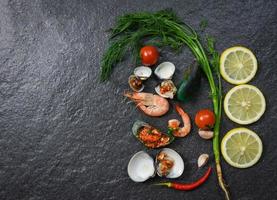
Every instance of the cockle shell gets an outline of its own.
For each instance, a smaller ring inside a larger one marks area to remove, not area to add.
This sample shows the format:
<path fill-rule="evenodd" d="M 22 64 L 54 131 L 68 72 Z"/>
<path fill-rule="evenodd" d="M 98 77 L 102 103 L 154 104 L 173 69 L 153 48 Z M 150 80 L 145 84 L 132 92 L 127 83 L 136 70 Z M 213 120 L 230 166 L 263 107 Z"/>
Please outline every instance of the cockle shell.
<path fill-rule="evenodd" d="M 155 70 L 154 72 L 156 76 L 160 79 L 165 80 L 171 79 L 175 71 L 175 65 L 173 63 L 169 62 L 164 62 L 160 64 L 159 64 Z"/>
<path fill-rule="evenodd" d="M 134 75 L 131 75 L 128 80 L 129 85 L 132 90 L 136 92 L 140 92 L 143 91 L 143 90 L 145 86 L 142 84 L 140 88 L 135 88 L 131 83 L 131 82 L 133 79 L 137 79 L 140 81 L 142 80 L 139 80 L 139 78 Z"/>
<path fill-rule="evenodd" d="M 166 80 L 162 82 L 162 83 L 155 87 L 155 89 L 156 93 L 165 98 L 168 98 L 173 99 L 175 94 L 176 94 L 177 90 L 176 86 L 174 84 L 171 80 Z M 172 88 L 171 90 L 163 94 L 160 92 L 161 84 L 164 83 L 166 83 L 164 82 L 171 84 Z"/>
<path fill-rule="evenodd" d="M 129 177 L 135 182 L 143 182 L 152 177 L 155 175 L 155 169 L 154 162 L 153 158 L 143 151 L 140 151 L 135 154 L 132 157 L 129 162 L 127 170 L 128 172 Z"/>
<path fill-rule="evenodd" d="M 138 77 L 142 80 L 146 80 L 147 79 L 151 76 L 152 72 L 151 68 L 143 66 L 139 66 L 138 68 L 137 66 L 134 70 L 134 75 Z"/>
<path fill-rule="evenodd" d="M 162 177 L 163 176 L 160 171 L 159 168 L 160 167 L 159 162 L 157 158 L 157 157 L 161 152 L 166 154 L 173 162 L 174 163 L 172 168 L 171 168 L 169 172 L 165 177 L 170 178 L 176 178 L 181 176 L 184 170 L 184 162 L 182 158 L 175 150 L 168 148 L 163 148 L 156 157 L 156 162 L 157 174 Z"/>

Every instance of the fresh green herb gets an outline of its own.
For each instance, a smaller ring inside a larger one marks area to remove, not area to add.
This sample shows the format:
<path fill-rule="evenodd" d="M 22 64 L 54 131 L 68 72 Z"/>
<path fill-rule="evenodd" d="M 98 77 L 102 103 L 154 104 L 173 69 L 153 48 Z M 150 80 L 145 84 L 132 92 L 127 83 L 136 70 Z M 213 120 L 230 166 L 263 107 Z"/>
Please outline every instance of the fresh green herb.
<path fill-rule="evenodd" d="M 214 128 L 213 148 L 215 157 L 216 168 L 219 184 L 225 194 L 226 199 L 229 199 L 229 194 L 224 183 L 222 173 L 220 162 L 219 139 L 219 134 L 221 115 L 222 100 L 220 75 L 218 69 L 219 61 L 217 52 L 215 50 L 213 42 L 208 41 L 208 49 L 212 57 L 211 61 L 209 61 L 208 56 L 201 44 L 195 31 L 189 26 L 181 21 L 172 10 L 162 10 L 155 13 L 141 12 L 125 15 L 120 17 L 117 22 L 115 28 L 112 28 L 111 45 L 104 55 L 102 62 L 101 80 L 105 81 L 108 79 L 112 71 L 113 66 L 122 60 L 128 50 L 132 51 L 143 43 L 149 39 L 156 39 L 161 45 L 159 46 L 169 46 L 176 50 L 177 50 L 186 45 L 187 45 L 195 56 L 197 61 L 200 65 L 208 80 L 212 96 L 213 106 L 214 112 L 216 116 L 216 122 Z"/>
<path fill-rule="evenodd" d="M 151 43 L 155 42 L 160 44 L 159 47 L 165 46 L 169 46 L 176 50 L 180 49 L 184 44 L 184 38 L 191 39 L 197 39 L 197 34 L 189 26 L 181 22 L 171 10 L 163 10 L 153 14 L 144 12 L 129 14 L 119 17 L 116 26 L 112 30 L 111 42 L 110 46 L 104 55 L 101 64 L 101 80 L 104 81 L 108 79 L 110 75 L 115 64 L 121 61 L 129 50 L 135 54 L 132 55 L 136 58 L 138 57 L 138 53 L 140 48 L 147 39 L 151 39 Z"/>
<path fill-rule="evenodd" d="M 168 132 L 169 135 L 173 135 L 173 133 L 174 129 L 172 128 L 168 128 L 167 134 Z"/>

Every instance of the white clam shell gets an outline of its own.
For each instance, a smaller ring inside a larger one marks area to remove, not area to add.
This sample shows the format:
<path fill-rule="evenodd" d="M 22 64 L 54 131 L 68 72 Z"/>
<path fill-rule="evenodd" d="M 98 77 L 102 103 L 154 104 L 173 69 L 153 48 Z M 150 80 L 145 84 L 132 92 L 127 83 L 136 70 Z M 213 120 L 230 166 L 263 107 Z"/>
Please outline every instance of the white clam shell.
<path fill-rule="evenodd" d="M 169 62 L 164 62 L 160 64 L 159 64 L 155 70 L 154 72 L 156 76 L 160 79 L 164 80 L 171 79 L 175 71 L 175 65 L 173 63 Z"/>
<path fill-rule="evenodd" d="M 167 154 L 174 162 L 174 164 L 168 175 L 165 177 L 170 178 L 176 178 L 181 176 L 184 170 L 184 162 L 182 158 L 175 150 L 168 148 L 164 148 L 159 152 L 163 152 Z"/>
<path fill-rule="evenodd" d="M 164 93 L 165 94 L 160 93 L 160 85 L 159 85 L 155 87 L 155 90 L 157 94 L 165 98 L 168 98 L 173 99 L 174 97 L 173 91 L 172 93 L 171 91 Z"/>
<path fill-rule="evenodd" d="M 151 68 L 143 66 L 139 66 L 141 67 L 136 67 L 134 70 L 134 75 L 138 77 L 142 80 L 146 80 L 147 79 L 152 75 L 152 71 Z"/>
<path fill-rule="evenodd" d="M 155 170 L 154 161 L 152 157 L 150 155 L 143 151 L 140 151 L 133 155 L 133 156 L 130 160 L 128 165 L 128 169 L 127 169 L 129 177 L 135 182 L 143 182 L 152 177 L 155 175 Z"/>

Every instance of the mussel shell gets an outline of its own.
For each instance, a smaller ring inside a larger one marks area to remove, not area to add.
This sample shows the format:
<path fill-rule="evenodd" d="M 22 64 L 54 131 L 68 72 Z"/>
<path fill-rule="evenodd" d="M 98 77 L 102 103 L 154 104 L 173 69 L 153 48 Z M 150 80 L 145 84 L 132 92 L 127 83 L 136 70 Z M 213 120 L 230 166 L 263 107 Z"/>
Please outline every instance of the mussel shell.
<path fill-rule="evenodd" d="M 135 137 L 142 143 L 144 144 L 144 140 L 143 142 L 139 137 L 139 130 L 140 132 L 141 128 L 146 127 L 152 127 L 152 126 L 145 122 L 138 120 L 136 121 L 135 121 L 132 127 L 132 132 Z M 162 133 L 163 134 L 169 137 L 169 141 L 164 145 L 159 147 L 154 147 L 157 148 L 163 147 L 171 143 L 175 138 L 174 136 L 170 134 Z"/>
<path fill-rule="evenodd" d="M 149 179 L 150 178 L 155 176 L 155 167 L 153 158 L 150 155 L 143 151 L 140 151 L 133 155 L 128 164 L 127 170 L 128 172 L 129 177 L 135 182 L 143 182 Z"/>
<path fill-rule="evenodd" d="M 138 137 L 139 130 L 143 127 L 150 127 L 150 125 L 142 121 L 138 120 L 136 121 L 135 121 L 132 127 L 132 132 L 134 136 Z"/>
<path fill-rule="evenodd" d="M 176 178 L 181 176 L 184 170 L 184 162 L 182 158 L 175 150 L 168 148 L 163 148 L 157 155 L 155 161 L 156 169 L 157 173 L 160 177 L 164 177 L 163 176 L 160 172 L 159 167 L 159 162 L 157 158 L 158 155 L 162 152 L 166 153 L 174 162 L 174 164 L 172 168 L 169 172 L 165 177 L 168 178 Z"/>

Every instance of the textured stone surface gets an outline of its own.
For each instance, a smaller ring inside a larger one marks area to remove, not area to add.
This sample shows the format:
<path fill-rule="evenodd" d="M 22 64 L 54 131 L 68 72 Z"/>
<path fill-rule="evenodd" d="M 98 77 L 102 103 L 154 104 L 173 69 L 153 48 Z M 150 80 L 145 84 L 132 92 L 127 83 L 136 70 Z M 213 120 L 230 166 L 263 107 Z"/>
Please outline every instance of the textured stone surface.
<path fill-rule="evenodd" d="M 109 82 L 103 84 L 98 81 L 100 59 L 107 46 L 108 33 L 105 31 L 113 25 L 116 16 L 129 12 L 146 10 L 153 11 L 165 8 L 173 8 L 183 20 L 197 28 L 201 19 L 208 19 L 209 25 L 205 32 L 217 38 L 219 51 L 231 46 L 239 44 L 249 47 L 255 52 L 259 62 L 259 72 L 251 83 L 257 86 L 263 91 L 267 101 L 267 111 L 260 121 L 248 127 L 257 132 L 264 142 L 264 153 L 259 163 L 250 169 L 242 170 L 233 168 L 222 161 L 225 178 L 230 188 L 233 199 L 247 200 L 277 199 L 276 181 L 277 177 L 277 159 L 276 92 L 277 76 L 276 59 L 277 5 L 276 1 L 180 1 L 96 1 L 12 0 L 0 0 L 0 160 L 0 199 L 7 200 L 20 199 L 24 200 L 57 199 L 165 199 L 223 199 L 214 173 L 203 187 L 191 192 L 182 192 L 151 186 L 151 184 L 162 179 L 155 178 L 144 183 L 134 183 L 128 177 L 126 169 L 130 157 L 136 152 L 145 148 L 129 133 L 134 119 L 142 119 L 164 130 L 167 119 L 178 116 L 172 109 L 167 116 L 160 118 L 150 118 L 137 111 L 133 104 L 126 104 L 122 95 L 123 91 L 128 88 L 127 79 L 134 67 L 129 59 L 116 68 Z M 197 158 L 202 152 L 212 154 L 212 143 L 200 139 L 195 127 L 188 138 L 176 140 L 170 147 L 176 149 L 185 160 L 185 173 L 177 180 L 189 182 L 196 179 L 203 174 L 204 169 L 197 170 Z M 208 87 L 206 79 L 202 78 L 201 87 L 197 96 L 184 106 L 192 118 L 199 108 L 211 107 L 211 102 L 208 98 Z M 163 51 L 161 60 L 168 60 L 176 63 L 178 73 L 192 62 L 193 57 L 187 48 L 179 56 L 171 52 Z M 224 114 L 221 134 L 239 125 L 230 122 Z M 146 89 L 153 92 L 154 80 L 148 80 Z M 224 92 L 228 91 L 232 86 L 224 82 Z M 180 75 L 175 75 L 174 80 L 180 80 Z M 147 150 L 152 156 L 157 152 Z"/>

